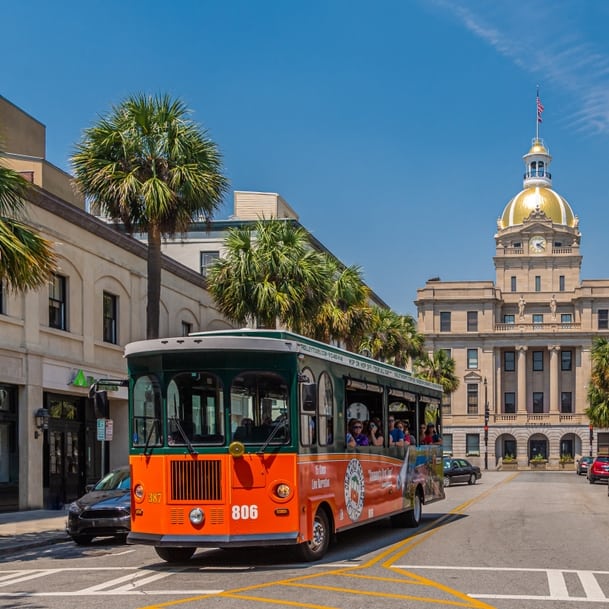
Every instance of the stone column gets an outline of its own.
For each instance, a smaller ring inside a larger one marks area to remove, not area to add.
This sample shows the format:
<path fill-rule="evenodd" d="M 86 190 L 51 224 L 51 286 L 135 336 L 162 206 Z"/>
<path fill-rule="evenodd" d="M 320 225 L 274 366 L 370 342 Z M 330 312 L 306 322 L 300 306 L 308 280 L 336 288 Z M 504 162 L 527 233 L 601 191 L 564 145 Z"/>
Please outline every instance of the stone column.
<path fill-rule="evenodd" d="M 501 413 L 503 412 L 503 402 L 502 379 L 502 354 L 500 349 L 496 348 L 493 350 L 494 362 L 494 378 L 493 382 L 494 392 L 494 414 Z"/>
<path fill-rule="evenodd" d="M 550 374 L 549 378 L 550 382 L 549 401 L 549 407 L 548 411 L 551 413 L 556 413 L 560 412 L 559 378 L 558 366 L 560 346 L 558 345 L 549 345 L 550 361 Z"/>
<path fill-rule="evenodd" d="M 527 386 L 526 379 L 526 358 L 527 346 L 517 346 L 516 349 L 518 355 L 517 368 L 517 385 L 518 389 L 517 400 L 517 413 L 527 413 L 527 399 L 526 390 Z"/>

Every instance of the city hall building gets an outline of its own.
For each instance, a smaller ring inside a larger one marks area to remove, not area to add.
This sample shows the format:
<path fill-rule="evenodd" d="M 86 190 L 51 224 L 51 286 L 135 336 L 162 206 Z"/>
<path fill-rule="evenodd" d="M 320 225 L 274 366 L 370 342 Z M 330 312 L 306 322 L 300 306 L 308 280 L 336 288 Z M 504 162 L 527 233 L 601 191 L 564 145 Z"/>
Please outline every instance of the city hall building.
<path fill-rule="evenodd" d="M 495 281 L 445 281 L 430 279 L 417 293 L 418 323 L 429 351 L 446 350 L 455 361 L 460 385 L 451 396 L 446 396 L 443 408 L 444 450 L 456 456 L 469 456 L 474 461 L 493 469 L 508 455 L 517 457 L 518 467 L 528 467 L 534 457 L 547 462 L 547 467 L 558 468 L 573 457 L 609 451 L 609 432 L 592 428 L 584 412 L 587 407 L 587 387 L 590 378 L 592 340 L 598 336 L 609 337 L 609 280 L 581 280 L 580 233 L 578 219 L 569 203 L 552 189 L 551 156 L 543 141 L 537 137 L 524 157 L 525 169 L 523 189 L 508 202 L 497 221 L 495 261 Z"/>

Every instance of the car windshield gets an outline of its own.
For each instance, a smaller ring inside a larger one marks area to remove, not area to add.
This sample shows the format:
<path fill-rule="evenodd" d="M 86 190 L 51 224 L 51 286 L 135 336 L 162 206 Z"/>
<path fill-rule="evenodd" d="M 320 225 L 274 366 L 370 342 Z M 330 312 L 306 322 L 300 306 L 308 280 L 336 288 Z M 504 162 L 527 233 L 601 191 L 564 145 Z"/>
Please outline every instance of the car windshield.
<path fill-rule="evenodd" d="M 609 463 L 609 456 L 600 456 L 596 458 L 597 462 Z"/>
<path fill-rule="evenodd" d="M 93 489 L 97 491 L 118 490 L 128 490 L 130 487 L 130 473 L 128 469 L 121 469 L 110 472 L 99 481 Z"/>

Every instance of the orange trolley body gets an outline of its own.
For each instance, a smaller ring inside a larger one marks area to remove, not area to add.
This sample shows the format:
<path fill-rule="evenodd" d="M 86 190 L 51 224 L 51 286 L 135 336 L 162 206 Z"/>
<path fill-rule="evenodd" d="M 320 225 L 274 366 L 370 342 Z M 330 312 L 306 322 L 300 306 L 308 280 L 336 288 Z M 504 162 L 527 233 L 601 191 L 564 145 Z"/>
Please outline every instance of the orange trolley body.
<path fill-rule="evenodd" d="M 441 446 L 377 446 L 348 448 L 345 436 L 348 415 L 364 412 L 390 417 L 392 412 L 412 417 L 412 423 L 418 423 L 417 404 L 424 414 L 441 395 L 436 385 L 419 382 L 400 370 L 286 332 L 245 331 L 202 333 L 185 338 L 144 341 L 127 346 L 130 374 L 132 521 L 129 542 L 151 544 L 163 559 L 173 561 L 188 559 L 197 547 L 236 547 L 295 545 L 304 560 L 314 560 L 323 557 L 333 533 L 389 516 L 399 525 L 418 526 L 423 504 L 444 498 Z"/>

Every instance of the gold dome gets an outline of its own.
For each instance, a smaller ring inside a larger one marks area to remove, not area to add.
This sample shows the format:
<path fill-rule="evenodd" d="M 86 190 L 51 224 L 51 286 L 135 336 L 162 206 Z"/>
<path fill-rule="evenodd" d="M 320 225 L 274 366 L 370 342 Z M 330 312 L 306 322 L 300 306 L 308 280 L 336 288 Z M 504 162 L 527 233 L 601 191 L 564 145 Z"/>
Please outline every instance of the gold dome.
<path fill-rule="evenodd" d="M 535 140 L 534 140 L 530 150 L 529 149 L 528 155 L 533 154 L 540 154 L 549 155 L 549 153 L 547 149 L 544 145 L 541 140 L 537 139 Z"/>
<path fill-rule="evenodd" d="M 554 223 L 572 227 L 576 227 L 576 218 L 568 202 L 550 188 L 541 186 L 530 186 L 519 193 L 507 204 L 501 216 L 500 221 L 501 228 L 522 224 L 525 219 L 529 217 L 531 213 L 538 209 L 544 212 Z"/>

